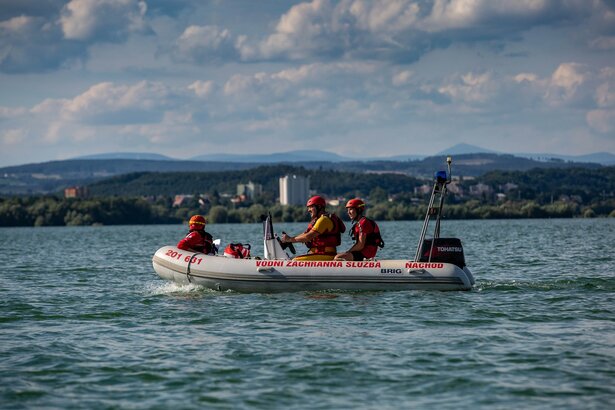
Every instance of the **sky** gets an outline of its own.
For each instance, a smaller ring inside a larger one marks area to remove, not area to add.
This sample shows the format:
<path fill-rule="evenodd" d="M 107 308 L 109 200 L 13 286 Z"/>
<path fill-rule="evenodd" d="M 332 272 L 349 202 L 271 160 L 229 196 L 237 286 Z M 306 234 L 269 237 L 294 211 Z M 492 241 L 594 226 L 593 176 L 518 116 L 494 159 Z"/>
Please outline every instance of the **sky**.
<path fill-rule="evenodd" d="M 501 152 L 577 155 L 615 150 L 615 0 L 317 0 L 311 1 L 259 0 L 0 0 L 0 167 L 106 153 L 127 152 L 157 153 L 180 159 L 215 153 L 262 154 L 295 150 L 323 150 L 351 157 L 384 157 L 394 155 L 431 155 L 462 142 Z"/>

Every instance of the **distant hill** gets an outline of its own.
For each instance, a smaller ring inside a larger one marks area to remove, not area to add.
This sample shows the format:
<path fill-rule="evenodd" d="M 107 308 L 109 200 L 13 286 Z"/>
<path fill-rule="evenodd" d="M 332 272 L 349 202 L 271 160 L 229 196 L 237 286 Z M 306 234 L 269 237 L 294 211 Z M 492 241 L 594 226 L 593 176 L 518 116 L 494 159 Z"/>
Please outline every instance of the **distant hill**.
<path fill-rule="evenodd" d="M 566 161 L 597 163 L 604 165 L 615 165 L 615 155 L 607 152 L 599 152 L 590 154 L 573 156 L 574 155 L 562 155 L 545 153 L 535 154 L 527 153 L 515 154 L 518 156 L 540 161 L 548 161 L 554 159 L 558 159 Z"/>
<path fill-rule="evenodd" d="M 296 150 L 287 152 L 264 154 L 231 154 L 227 153 L 207 154 L 191 157 L 187 161 L 223 162 L 242 163 L 265 164 L 317 162 L 330 162 L 334 163 L 345 162 L 400 161 L 410 161 L 423 160 L 429 156 L 418 154 L 404 154 L 382 157 L 349 157 L 322 150 Z M 596 163 L 604 165 L 615 165 L 615 154 L 606 152 L 595 153 L 575 156 L 545 153 L 523 153 L 511 154 L 517 157 L 527 158 L 540 162 L 549 162 L 555 160 L 559 160 L 586 163 Z M 83 156 L 72 159 L 77 160 L 86 159 L 107 160 L 116 159 L 147 160 L 185 161 L 154 153 L 149 153 L 127 152 L 128 153 L 107 153 Z M 494 151 L 470 144 L 460 143 L 439 152 L 435 156 L 478 154 L 488 154 L 511 155 L 506 153 Z"/>
<path fill-rule="evenodd" d="M 0 168 L 0 195 L 31 195 L 57 192 L 69 186 L 78 185 L 84 185 L 113 176 L 138 172 L 198 172 L 235 170 L 252 168 L 258 165 L 248 163 L 242 164 L 223 162 L 182 161 L 178 160 L 147 160 L 113 159 L 106 160 L 96 159 L 86 159 L 55 161 Z"/>
<path fill-rule="evenodd" d="M 236 171 L 256 168 L 264 163 L 220 161 L 147 160 L 113 159 L 106 160 L 94 159 L 81 159 L 49 162 L 0 168 L 0 195 L 29 195 L 59 192 L 67 186 L 78 185 L 85 185 L 111 177 L 131 173 L 156 172 L 205 172 Z M 407 175 L 419 178 L 431 178 L 436 170 L 444 169 L 445 156 L 434 156 L 416 160 L 394 161 L 377 160 L 369 161 L 305 161 L 295 160 L 284 163 L 308 169 L 321 169 L 361 173 L 382 174 L 386 173 Z M 457 176 L 479 176 L 494 170 L 507 171 L 523 171 L 535 168 L 569 168 L 574 167 L 597 168 L 601 166 L 594 163 L 576 163 L 555 159 L 547 161 L 540 161 L 509 155 L 479 153 L 457 155 L 453 156 L 453 174 Z"/>
<path fill-rule="evenodd" d="M 459 155 L 467 154 L 486 153 L 496 154 L 497 152 L 473 145 L 462 143 L 453 146 L 437 153 L 436 156 Z"/>
<path fill-rule="evenodd" d="M 223 153 L 217 154 L 209 154 L 192 157 L 190 160 L 197 161 L 226 161 L 231 162 L 268 163 L 283 163 L 306 162 L 333 162 L 352 161 L 356 159 L 341 156 L 337 154 L 325 151 L 317 150 L 297 150 L 288 152 L 265 154 L 227 154 Z"/>
<path fill-rule="evenodd" d="M 566 155 L 546 153 L 517 153 L 511 154 L 517 157 L 521 157 L 541 162 L 550 162 L 556 160 L 560 160 L 581 163 L 595 163 L 603 165 L 615 165 L 615 155 L 607 152 L 599 152 L 582 155 Z M 506 153 L 491 150 L 470 144 L 460 143 L 439 152 L 436 156 L 473 154 L 480 153 L 489 153 L 493 154 L 506 155 Z"/>
<path fill-rule="evenodd" d="M 82 156 L 73 158 L 71 159 L 78 160 L 100 160 L 119 159 L 142 160 L 176 160 L 172 158 L 164 155 L 153 153 L 147 153 L 125 152 L 120 152 L 116 153 L 109 153 L 97 154 Z"/>

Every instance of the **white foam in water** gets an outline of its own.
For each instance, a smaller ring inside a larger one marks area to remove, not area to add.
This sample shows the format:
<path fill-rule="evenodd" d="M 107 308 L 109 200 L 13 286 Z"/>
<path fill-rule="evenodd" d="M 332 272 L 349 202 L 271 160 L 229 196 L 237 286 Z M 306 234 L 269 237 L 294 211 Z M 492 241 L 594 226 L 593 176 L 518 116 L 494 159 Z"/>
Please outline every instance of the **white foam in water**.
<path fill-rule="evenodd" d="M 173 282 L 163 283 L 164 284 L 156 283 L 151 283 L 146 285 L 146 293 L 153 295 L 175 294 L 180 293 L 191 293 L 201 291 L 205 288 L 198 285 L 192 284 L 178 284 Z"/>

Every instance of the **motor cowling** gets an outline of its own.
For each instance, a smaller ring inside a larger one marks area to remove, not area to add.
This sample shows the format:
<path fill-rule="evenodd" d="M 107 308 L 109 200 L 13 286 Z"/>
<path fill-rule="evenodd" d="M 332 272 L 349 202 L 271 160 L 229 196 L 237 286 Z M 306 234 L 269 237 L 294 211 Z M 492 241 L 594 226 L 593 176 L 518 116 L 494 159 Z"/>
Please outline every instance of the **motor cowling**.
<path fill-rule="evenodd" d="M 463 248 L 460 239 L 456 238 L 436 238 L 432 249 L 432 243 L 433 239 L 425 239 L 420 253 L 420 262 L 426 262 L 430 260 L 433 262 L 441 262 L 454 264 L 462 269 L 466 266 Z M 430 249 L 431 251 L 431 260 L 430 257 Z"/>

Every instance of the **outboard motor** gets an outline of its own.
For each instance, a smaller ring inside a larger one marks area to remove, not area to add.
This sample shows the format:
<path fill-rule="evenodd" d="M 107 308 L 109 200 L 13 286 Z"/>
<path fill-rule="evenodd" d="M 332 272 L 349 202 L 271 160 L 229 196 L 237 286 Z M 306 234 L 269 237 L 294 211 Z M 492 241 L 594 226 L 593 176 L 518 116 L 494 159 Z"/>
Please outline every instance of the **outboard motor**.
<path fill-rule="evenodd" d="M 435 242 L 431 239 L 425 239 L 421 251 L 420 262 L 439 262 L 455 264 L 462 269 L 466 266 L 463 248 L 460 239 L 456 238 L 436 238 Z"/>

